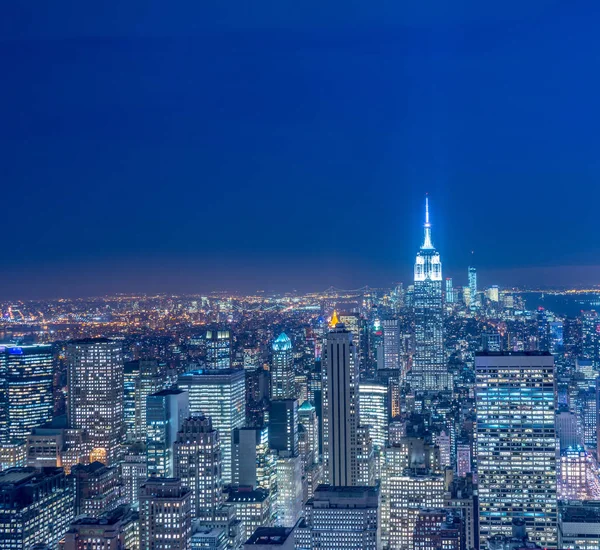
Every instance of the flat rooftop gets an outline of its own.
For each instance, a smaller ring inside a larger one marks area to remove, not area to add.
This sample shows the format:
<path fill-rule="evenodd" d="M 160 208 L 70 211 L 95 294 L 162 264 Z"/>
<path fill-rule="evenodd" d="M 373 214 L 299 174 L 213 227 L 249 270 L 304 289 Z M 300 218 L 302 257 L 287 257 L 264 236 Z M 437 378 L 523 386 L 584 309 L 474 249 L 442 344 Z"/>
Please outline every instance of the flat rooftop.
<path fill-rule="evenodd" d="M 279 527 L 258 527 L 244 545 L 271 545 L 275 546 L 279 545 L 283 545 L 288 538 L 293 533 L 293 528 Z"/>

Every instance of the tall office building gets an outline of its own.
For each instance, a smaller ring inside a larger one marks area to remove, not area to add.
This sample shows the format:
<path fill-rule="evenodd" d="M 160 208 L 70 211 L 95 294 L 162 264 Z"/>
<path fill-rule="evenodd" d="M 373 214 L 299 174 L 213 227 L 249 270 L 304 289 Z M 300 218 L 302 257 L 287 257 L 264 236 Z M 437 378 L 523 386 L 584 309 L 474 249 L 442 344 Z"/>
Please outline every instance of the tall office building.
<path fill-rule="evenodd" d="M 388 388 L 386 385 L 374 382 L 365 381 L 359 384 L 360 425 L 365 426 L 369 426 L 371 439 L 372 438 L 375 449 L 382 450 L 386 446 L 388 438 L 388 413 L 389 409 L 388 398 Z"/>
<path fill-rule="evenodd" d="M 230 369 L 232 356 L 232 342 L 230 330 L 208 330 L 205 335 L 206 349 L 206 367 L 210 370 Z"/>
<path fill-rule="evenodd" d="M 276 469 L 277 485 L 277 491 L 275 503 L 275 524 L 279 526 L 293 526 L 298 520 L 302 512 L 303 490 L 302 479 L 303 475 L 302 460 L 300 456 L 284 456 L 280 455 L 277 459 Z"/>
<path fill-rule="evenodd" d="M 268 491 L 273 499 L 276 488 L 276 457 L 269 447 L 268 428 L 255 428 L 245 427 L 235 429 L 233 435 L 233 484 L 243 487 L 249 487 L 253 489 L 263 489 Z"/>
<path fill-rule="evenodd" d="M 269 445 L 271 450 L 279 452 L 286 452 L 295 457 L 298 453 L 298 402 L 294 399 L 280 399 L 271 402 L 271 406 L 269 420 Z"/>
<path fill-rule="evenodd" d="M 471 309 L 477 308 L 478 304 L 477 278 L 476 267 L 469 266 L 468 271 L 468 283 L 470 298 L 471 298 L 470 305 Z"/>
<path fill-rule="evenodd" d="M 447 304 L 451 304 L 455 303 L 455 292 L 453 286 L 453 279 L 451 278 L 446 278 L 445 281 L 445 301 Z"/>
<path fill-rule="evenodd" d="M 298 410 L 298 423 L 304 428 L 306 435 L 306 441 L 305 458 L 307 465 L 319 462 L 319 425 L 315 407 L 308 401 L 305 401 Z"/>
<path fill-rule="evenodd" d="M 401 366 L 401 345 L 399 320 L 395 318 L 389 318 L 381 320 L 381 324 L 383 333 L 383 364 L 378 360 L 378 369 L 399 369 Z"/>
<path fill-rule="evenodd" d="M 222 495 L 223 482 L 222 477 L 222 461 L 220 441 L 218 432 L 214 429 L 210 418 L 203 415 L 198 415 L 185 419 L 179 431 L 173 449 L 174 475 L 181 480 L 183 486 L 191 488 L 192 494 L 192 517 L 207 519 L 214 519 L 216 512 L 223 502 Z"/>
<path fill-rule="evenodd" d="M 139 502 L 139 491 L 141 486 L 148 479 L 147 468 L 147 460 L 144 446 L 140 444 L 138 448 L 132 448 L 129 452 L 125 454 L 123 461 L 121 463 L 121 474 L 125 501 L 130 504 Z"/>
<path fill-rule="evenodd" d="M 338 315 L 339 322 L 341 323 L 351 332 L 353 341 L 356 351 L 356 356 L 359 372 L 363 373 L 364 369 L 363 351 L 362 347 L 364 343 L 364 338 L 362 332 L 362 328 L 363 324 L 359 313 L 349 311 L 347 312 L 340 312 Z"/>
<path fill-rule="evenodd" d="M 377 550 L 381 548 L 380 531 L 379 495 L 377 489 L 370 487 L 349 487 L 320 485 L 315 492 L 313 497 L 305 503 L 305 516 L 303 520 L 296 528 L 296 550 L 302 550 Z"/>
<path fill-rule="evenodd" d="M 170 388 L 147 396 L 147 435 L 146 439 L 147 455 L 147 470 L 148 476 L 165 477 L 173 477 L 174 466 L 173 445 L 177 439 L 178 433 L 184 422 L 190 415 L 189 395 L 186 391 L 175 388 Z"/>
<path fill-rule="evenodd" d="M 325 479 L 331 486 L 352 486 L 358 484 L 357 445 L 357 431 L 359 423 L 359 403 L 358 386 L 359 376 L 354 343 L 351 334 L 342 323 L 332 327 L 327 336 L 323 360 L 322 395 L 323 451 Z"/>
<path fill-rule="evenodd" d="M 452 389 L 451 378 L 447 369 L 444 350 L 443 302 L 442 297 L 442 266 L 440 256 L 432 244 L 431 235 L 431 225 L 429 221 L 428 199 L 426 199 L 426 212 L 424 228 L 424 241 L 416 257 L 414 272 L 414 292 L 413 301 L 415 320 L 415 350 L 412 369 L 412 378 L 415 391 L 432 392 Z"/>
<path fill-rule="evenodd" d="M 377 466 L 373 443 L 370 433 L 370 426 L 359 426 L 357 430 L 357 450 L 356 457 L 358 475 L 356 485 L 365 486 L 375 486 L 375 477 L 378 469 Z"/>
<path fill-rule="evenodd" d="M 166 388 L 167 383 L 166 378 L 166 370 L 165 365 L 160 363 L 154 359 L 141 359 L 136 361 L 137 365 L 138 377 L 136 378 L 134 391 L 135 405 L 135 422 L 134 436 L 137 441 L 145 442 L 147 431 L 147 397 Z"/>
<path fill-rule="evenodd" d="M 553 356 L 547 352 L 483 352 L 476 355 L 476 389 L 477 409 L 476 454 L 479 489 L 480 535 L 482 544 L 495 535 L 511 535 L 512 520 L 524 520 L 530 540 L 545 546 L 557 546 L 557 496 L 555 410 L 555 371 Z"/>
<path fill-rule="evenodd" d="M 178 478 L 150 478 L 140 489 L 140 550 L 189 550 L 192 531 L 191 490 L 183 485 Z"/>
<path fill-rule="evenodd" d="M 38 544 L 55 548 L 68 529 L 73 517 L 73 493 L 62 468 L 48 468 L 41 471 L 31 468 L 14 468 L 0 472 L 0 548 L 14 550 L 29 550 Z"/>
<path fill-rule="evenodd" d="M 275 340 L 272 345 L 273 358 L 271 374 L 271 399 L 294 399 L 296 395 L 294 371 L 294 359 L 292 345 L 291 341 L 285 333 L 281 333 Z"/>
<path fill-rule="evenodd" d="M 245 420 L 245 378 L 243 370 L 222 369 L 224 370 L 200 370 L 188 372 L 179 377 L 179 387 L 188 391 L 191 414 L 203 414 L 211 417 L 213 427 L 219 431 L 223 460 L 223 483 L 232 483 L 232 447 L 233 429 L 243 427 Z"/>
<path fill-rule="evenodd" d="M 130 361 L 124 364 L 124 393 L 123 397 L 124 423 L 125 436 L 127 441 L 133 440 L 135 436 L 136 410 L 136 401 L 135 397 L 136 383 L 140 374 L 138 361 Z"/>
<path fill-rule="evenodd" d="M 104 338 L 77 340 L 70 342 L 67 347 L 68 373 L 68 419 L 70 428 L 85 430 L 91 446 L 91 460 L 97 460 L 111 466 L 117 459 L 124 436 L 123 412 L 124 368 L 121 342 Z"/>
<path fill-rule="evenodd" d="M 53 354 L 51 345 L 11 347 L 0 346 L 0 446 L 4 447 L 26 439 L 33 429 L 51 420 L 53 413 Z"/>

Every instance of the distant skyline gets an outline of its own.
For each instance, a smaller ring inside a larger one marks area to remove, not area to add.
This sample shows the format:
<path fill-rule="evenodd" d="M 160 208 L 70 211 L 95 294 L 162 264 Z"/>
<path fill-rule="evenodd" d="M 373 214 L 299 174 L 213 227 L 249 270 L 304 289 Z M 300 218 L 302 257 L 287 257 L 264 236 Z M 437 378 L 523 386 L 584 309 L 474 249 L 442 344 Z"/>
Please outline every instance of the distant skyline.
<path fill-rule="evenodd" d="M 311 1 L 301 7 L 287 1 L 234 9 L 236 4 L 184 3 L 168 11 L 155 0 L 108 4 L 101 7 L 72 2 L 44 7 L 10 5 L 0 23 L 0 48 L 8 84 L 0 88 L 0 179 L 3 189 L 4 254 L 0 276 L 0 299 L 98 295 L 119 292 L 302 291 L 339 287 L 390 286 L 394 281 L 411 282 L 414 257 L 421 242 L 424 193 L 430 192 L 433 241 L 443 261 L 443 275 L 465 285 L 469 263 L 477 266 L 480 284 L 560 286 L 600 284 L 600 241 L 597 236 L 597 205 L 600 200 L 600 106 L 598 4 L 593 2 L 509 1 L 501 7 L 466 0 L 453 5 L 432 0 L 419 7 Z"/>

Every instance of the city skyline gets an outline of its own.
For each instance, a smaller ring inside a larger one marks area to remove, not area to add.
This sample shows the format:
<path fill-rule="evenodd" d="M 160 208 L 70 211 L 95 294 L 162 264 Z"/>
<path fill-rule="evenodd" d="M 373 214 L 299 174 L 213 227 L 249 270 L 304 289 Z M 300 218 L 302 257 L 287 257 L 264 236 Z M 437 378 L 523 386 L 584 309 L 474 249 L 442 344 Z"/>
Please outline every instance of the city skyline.
<path fill-rule="evenodd" d="M 215 289 L 250 291 L 260 287 L 269 290 L 374 287 L 408 279 L 424 193 L 430 191 L 438 246 L 445 256 L 445 271 L 456 278 L 473 259 L 482 277 L 506 286 L 526 284 L 563 285 L 589 284 L 600 278 L 594 207 L 598 199 L 597 79 L 590 78 L 597 61 L 588 54 L 598 41 L 593 21 L 600 7 L 590 2 L 505 4 L 498 10 L 471 2 L 450 9 L 438 1 L 426 8 L 359 6 L 347 11 L 335 2 L 316 8 L 315 17 L 292 19 L 281 6 L 245 17 L 223 7 L 189 6 L 192 18 L 160 17 L 151 9 L 96 13 L 83 6 L 32 13 L 26 6 L 12 6 L 3 22 L 0 49 L 12 79 L 0 92 L 4 115 L 0 135 L 6 227 L 16 228 L 0 278 L 0 296 L 15 298 L 96 295 L 117 292 L 205 292 Z M 334 243 L 325 236 L 333 220 L 341 227 L 359 226 L 351 239 Z M 342 18 L 330 29 L 332 11 Z"/>
<path fill-rule="evenodd" d="M 0 171 L 4 249 L 0 281 L 0 549 L 23 550 L 600 550 L 600 247 L 596 224 L 600 190 L 600 77 L 600 3 L 587 0 L 507 0 L 499 6 L 474 0 L 376 3 L 359 1 L 187 2 L 166 5 L 156 0 L 12 4 L 0 16 L 0 56 L 6 81 L 0 88 Z"/>
<path fill-rule="evenodd" d="M 330 288 L 354 291 L 364 287 L 385 288 L 399 281 L 410 281 L 413 277 L 408 273 L 402 273 L 406 278 L 392 277 L 385 280 L 372 276 L 381 283 L 377 285 L 366 283 L 354 286 L 350 285 L 343 287 L 344 282 L 357 282 L 356 279 L 339 279 L 338 274 L 348 272 L 338 265 L 334 273 L 330 273 L 330 281 L 341 282 L 342 286 L 333 283 L 319 288 L 296 285 L 290 285 L 290 280 L 294 280 L 294 273 L 286 278 L 286 282 L 273 288 L 260 287 L 261 281 L 257 280 L 255 286 L 240 284 L 240 278 L 234 275 L 236 288 L 219 284 L 212 288 L 201 285 L 193 286 L 191 281 L 178 290 L 167 288 L 174 286 L 172 281 L 157 280 L 156 276 L 160 271 L 152 273 L 150 288 L 143 290 L 147 286 L 146 281 L 133 284 L 116 281 L 117 290 L 110 283 L 106 292 L 72 293 L 72 289 L 62 294 L 24 296 L 20 295 L 4 296 L 0 293 L 0 299 L 15 300 L 66 298 L 86 298 L 94 296 L 128 294 L 171 294 L 180 295 L 207 294 L 217 292 L 228 292 L 232 294 L 251 295 L 256 292 L 272 295 L 283 293 L 301 293 L 322 292 Z M 595 287 L 600 277 L 600 265 L 597 278 L 594 269 L 585 266 L 573 267 L 557 267 L 551 268 L 543 267 L 501 271 L 498 279 L 498 271 L 480 271 L 477 265 L 475 251 L 469 253 L 469 262 L 462 269 L 448 272 L 444 269 L 444 280 L 453 279 L 457 285 L 468 287 L 472 286 L 471 275 L 472 270 L 476 270 L 477 275 L 483 282 L 483 286 L 501 285 L 506 288 L 559 289 Z M 425 232 L 425 243 L 421 245 L 421 250 L 429 248 L 433 249 L 431 233 L 433 225 L 430 221 L 429 204 L 429 192 L 424 195 L 426 213 Z M 546 284 L 539 284 L 539 277 L 542 272 L 546 274 L 555 272 L 550 276 L 554 283 Z M 586 271 L 585 277 L 580 277 L 577 283 L 567 282 L 571 279 L 577 279 L 578 269 Z M 504 282 L 511 277 L 510 272 L 513 278 L 517 272 L 516 280 L 521 282 Z M 126 290 L 119 289 L 120 286 L 131 287 Z M 91 288 L 88 286 L 76 286 L 74 288 Z M 445 241 L 442 233 L 440 240 Z"/>

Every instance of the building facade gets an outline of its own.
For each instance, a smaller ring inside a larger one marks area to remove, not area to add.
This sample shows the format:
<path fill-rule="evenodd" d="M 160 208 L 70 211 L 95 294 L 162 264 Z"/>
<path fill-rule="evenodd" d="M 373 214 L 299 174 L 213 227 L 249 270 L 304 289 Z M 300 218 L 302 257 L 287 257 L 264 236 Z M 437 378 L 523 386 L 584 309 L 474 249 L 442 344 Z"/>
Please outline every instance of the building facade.
<path fill-rule="evenodd" d="M 121 342 L 103 338 L 71 341 L 67 347 L 68 375 L 68 418 L 70 428 L 85 430 L 91 446 L 90 461 L 97 460 L 109 465 L 115 463 L 119 456 L 124 437 L 123 406 L 124 378 L 124 367 Z"/>
<path fill-rule="evenodd" d="M 424 392 L 448 391 L 452 389 L 452 381 L 447 369 L 444 347 L 443 303 L 442 294 L 442 265 L 439 252 L 434 248 L 431 238 L 431 225 L 429 221 L 428 199 L 426 199 L 425 237 L 417 256 L 414 269 L 414 287 L 413 300 L 415 331 L 415 351 L 411 377 L 414 390 Z"/>
<path fill-rule="evenodd" d="M 476 457 L 479 488 L 480 536 L 482 545 L 493 535 L 511 535 L 513 520 L 524 520 L 529 538 L 544 546 L 557 546 L 557 493 L 555 407 L 555 369 L 553 356 L 547 352 L 482 352 L 476 355 L 476 394 L 477 406 Z"/>
<path fill-rule="evenodd" d="M 357 446 L 358 448 L 357 432 L 359 424 L 359 375 L 355 349 L 351 334 L 340 322 L 328 332 L 323 360 L 322 395 L 323 451 L 325 479 L 331 486 L 352 486 L 358 484 Z"/>
<path fill-rule="evenodd" d="M 245 378 L 243 370 L 224 369 L 222 370 L 198 370 L 189 372 L 179 377 L 179 387 L 188 391 L 191 414 L 203 414 L 212 418 L 213 427 L 219 431 L 223 460 L 223 483 L 232 483 L 232 446 L 233 430 L 242 427 L 245 422 Z"/>

